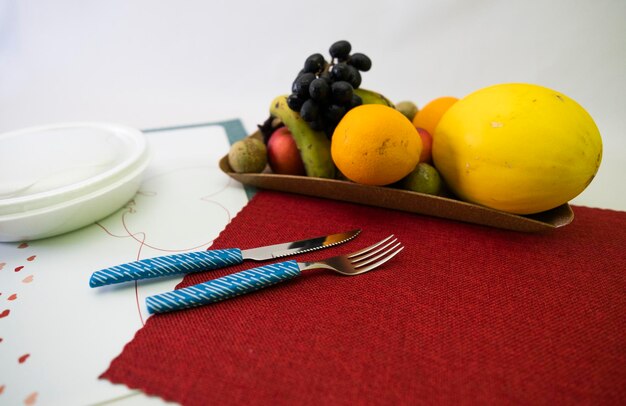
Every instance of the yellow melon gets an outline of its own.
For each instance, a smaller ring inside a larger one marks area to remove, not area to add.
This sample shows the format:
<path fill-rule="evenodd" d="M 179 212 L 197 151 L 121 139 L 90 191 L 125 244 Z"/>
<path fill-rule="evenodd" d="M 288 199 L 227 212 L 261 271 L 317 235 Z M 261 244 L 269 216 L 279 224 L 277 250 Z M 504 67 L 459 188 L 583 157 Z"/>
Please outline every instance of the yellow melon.
<path fill-rule="evenodd" d="M 434 164 L 452 191 L 463 200 L 508 212 L 519 214 L 531 214 L 551 209 L 567 202 L 582 192 L 591 182 L 598 170 L 602 156 L 602 140 L 597 127 L 592 118 L 578 103 L 561 93 L 541 86 L 518 83 L 496 85 L 481 89 L 459 100 L 444 114 L 435 131 L 432 150 Z"/>

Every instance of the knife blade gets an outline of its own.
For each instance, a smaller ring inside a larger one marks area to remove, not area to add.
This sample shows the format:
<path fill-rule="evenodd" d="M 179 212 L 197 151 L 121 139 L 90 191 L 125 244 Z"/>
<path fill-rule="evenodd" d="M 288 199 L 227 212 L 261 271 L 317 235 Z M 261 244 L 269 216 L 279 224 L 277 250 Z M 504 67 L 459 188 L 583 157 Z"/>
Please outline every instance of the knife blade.
<path fill-rule="evenodd" d="M 192 252 L 144 259 L 115 266 L 96 271 L 91 276 L 89 283 L 91 288 L 144 279 L 156 278 L 171 275 L 213 270 L 241 263 L 245 260 L 262 261 L 326 248 L 346 242 L 356 237 L 362 231 L 358 229 L 352 231 L 334 234 L 297 241 L 247 249 L 232 248 Z"/>

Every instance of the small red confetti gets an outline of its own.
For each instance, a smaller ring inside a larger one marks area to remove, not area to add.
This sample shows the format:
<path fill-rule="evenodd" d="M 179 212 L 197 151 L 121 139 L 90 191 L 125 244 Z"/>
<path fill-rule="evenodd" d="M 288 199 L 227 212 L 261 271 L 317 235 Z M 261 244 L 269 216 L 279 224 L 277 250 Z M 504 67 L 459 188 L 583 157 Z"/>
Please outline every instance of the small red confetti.
<path fill-rule="evenodd" d="M 7 299 L 7 300 L 12 301 L 17 299 L 17 294 L 13 293 L 15 294 L 10 295 Z"/>
<path fill-rule="evenodd" d="M 28 247 L 28 243 L 25 242 L 21 243 L 18 247 L 19 249 L 23 249 Z"/>
<path fill-rule="evenodd" d="M 0 385 L 0 395 L 4 392 L 5 386 L 6 385 Z"/>
<path fill-rule="evenodd" d="M 6 317 L 10 314 L 10 310 L 8 309 L 6 309 L 0 313 L 0 318 L 2 318 Z"/>
<path fill-rule="evenodd" d="M 34 277 L 33 275 L 30 275 L 28 276 L 21 281 L 24 283 L 31 283 L 33 281 Z"/>
<path fill-rule="evenodd" d="M 29 257 L 28 256 L 27 261 L 33 261 L 36 257 L 36 255 L 33 255 Z"/>
<path fill-rule="evenodd" d="M 25 397 L 24 403 L 25 405 L 30 406 L 34 405 L 36 403 L 38 394 L 37 392 L 32 392 L 26 399 Z"/>
<path fill-rule="evenodd" d="M 16 272 L 20 272 L 24 267 L 25 266 L 19 266 L 17 267 L 16 267 L 14 271 Z"/>
<path fill-rule="evenodd" d="M 18 362 L 21 364 L 23 364 L 30 356 L 30 354 L 26 354 L 22 355 L 22 356 L 18 358 Z"/>
<path fill-rule="evenodd" d="M 0 262 L 0 270 L 2 270 L 6 264 L 5 262 Z"/>

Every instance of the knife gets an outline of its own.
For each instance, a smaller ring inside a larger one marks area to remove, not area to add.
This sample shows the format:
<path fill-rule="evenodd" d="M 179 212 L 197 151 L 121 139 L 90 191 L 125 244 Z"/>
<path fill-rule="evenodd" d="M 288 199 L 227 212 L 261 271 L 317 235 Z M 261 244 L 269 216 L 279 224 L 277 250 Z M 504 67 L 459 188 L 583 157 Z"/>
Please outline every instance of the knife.
<path fill-rule="evenodd" d="M 238 248 L 233 248 L 201 251 L 144 259 L 103 269 L 93 273 L 89 283 L 91 288 L 137 280 L 161 277 L 171 275 L 213 270 L 241 263 L 245 260 L 261 261 L 308 252 L 329 247 L 346 242 L 356 237 L 362 231 L 358 229 L 352 231 L 324 236 L 293 242 L 284 243 L 242 250 Z"/>

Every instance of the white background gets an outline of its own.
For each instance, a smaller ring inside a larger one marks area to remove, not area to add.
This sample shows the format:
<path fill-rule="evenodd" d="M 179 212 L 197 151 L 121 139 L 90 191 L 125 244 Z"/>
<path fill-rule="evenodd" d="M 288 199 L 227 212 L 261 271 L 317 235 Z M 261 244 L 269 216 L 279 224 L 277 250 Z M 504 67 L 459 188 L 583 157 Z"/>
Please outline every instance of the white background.
<path fill-rule="evenodd" d="M 593 184 L 573 203 L 626 210 L 626 192 L 620 177 L 625 173 L 626 83 L 626 2 L 622 0 L 539 0 L 505 1 L 485 0 L 329 1 L 301 2 L 282 0 L 270 2 L 253 1 L 55 0 L 0 0 L 0 131 L 61 121 L 100 120 L 116 122 L 144 128 L 242 117 L 249 132 L 267 116 L 268 105 L 274 96 L 289 92 L 291 81 L 308 55 L 317 51 L 326 54 L 331 43 L 341 38 L 351 41 L 354 50 L 371 56 L 374 68 L 363 76 L 363 87 L 379 91 L 394 101 L 409 99 L 421 106 L 435 97 L 446 95 L 461 97 L 484 86 L 504 82 L 529 82 L 553 88 L 577 100 L 593 116 L 603 136 L 605 151 L 603 164 Z"/>
<path fill-rule="evenodd" d="M 269 104 L 274 96 L 289 92 L 291 82 L 307 56 L 318 51 L 325 54 L 335 40 L 348 39 L 356 51 L 370 55 L 374 68 L 363 75 L 363 87 L 381 92 L 394 101 L 409 99 L 421 106 L 437 96 L 451 95 L 461 97 L 482 87 L 501 82 L 528 82 L 550 87 L 576 99 L 594 118 L 604 139 L 604 158 L 597 178 L 573 203 L 626 211 L 626 187 L 622 178 L 626 171 L 626 0 L 534 0 L 506 1 L 484 0 L 329 1 L 301 2 L 290 0 L 262 1 L 50 0 L 0 0 L 0 132 L 36 125 L 67 121 L 108 121 L 146 128 L 241 118 L 249 132 L 267 117 Z"/>

